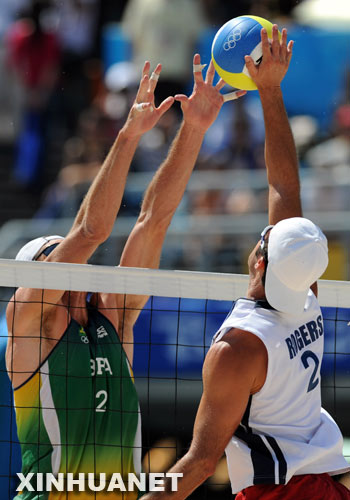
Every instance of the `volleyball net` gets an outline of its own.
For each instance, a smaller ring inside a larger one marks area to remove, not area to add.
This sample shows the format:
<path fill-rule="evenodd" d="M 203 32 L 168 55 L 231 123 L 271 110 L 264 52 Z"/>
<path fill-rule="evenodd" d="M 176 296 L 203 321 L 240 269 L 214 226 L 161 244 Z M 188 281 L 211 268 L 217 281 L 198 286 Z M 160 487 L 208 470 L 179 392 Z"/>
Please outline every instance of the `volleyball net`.
<path fill-rule="evenodd" d="M 122 450 L 131 448 L 124 438 L 123 424 L 127 427 L 132 414 L 135 423 L 141 413 L 142 421 L 142 442 L 135 444 L 142 459 L 142 471 L 149 473 L 164 473 L 189 448 L 194 420 L 202 390 L 201 373 L 203 362 L 213 336 L 232 307 L 232 301 L 246 295 L 248 277 L 244 275 L 157 270 L 40 262 L 21 262 L 0 258 L 0 305 L 1 311 L 0 352 L 0 488 L 4 499 L 12 499 L 18 482 L 16 474 L 21 471 L 20 442 L 14 410 L 16 404 L 17 417 L 23 415 L 23 419 L 41 419 L 39 427 L 46 427 L 53 413 L 40 410 L 53 409 L 53 402 L 48 399 L 44 378 L 37 382 L 40 386 L 40 401 L 33 405 L 34 412 L 23 413 L 23 397 L 15 403 L 5 364 L 7 333 L 5 312 L 8 301 L 18 287 L 42 289 L 150 296 L 134 327 L 134 354 L 133 373 L 118 371 L 120 379 L 133 378 L 137 391 L 140 408 L 130 406 L 125 410 L 129 416 L 125 417 L 118 402 L 110 403 L 103 389 L 97 386 L 94 394 L 89 396 L 82 390 L 66 400 L 73 408 L 58 408 L 56 422 L 56 434 L 45 436 L 48 440 L 46 447 L 41 448 L 40 437 L 31 435 L 30 452 L 44 457 L 49 454 L 50 446 L 62 460 L 63 452 L 58 451 L 62 442 L 72 449 L 65 452 L 66 468 L 69 473 L 69 452 L 72 457 L 81 446 L 90 446 L 94 458 L 98 446 L 103 446 L 108 459 L 118 447 L 118 455 L 130 456 Z M 350 462 L 350 423 L 348 417 L 350 396 L 350 283 L 320 280 L 319 285 L 319 300 L 323 311 L 325 330 L 325 347 L 322 368 L 322 404 L 336 420 L 344 435 L 344 454 Z M 190 498 L 231 498 L 225 458 L 219 462 L 216 473 L 200 488 Z M 101 437 L 95 428 L 87 441 L 80 436 L 68 445 L 68 434 L 75 424 L 78 430 L 84 428 L 84 422 L 93 413 L 91 425 L 96 427 L 101 414 L 113 413 L 103 430 L 109 442 L 101 442 Z M 115 369 L 101 354 L 96 353 L 94 365 L 89 365 L 89 370 L 101 371 L 101 375 L 114 375 Z M 84 364 L 84 357 L 75 350 L 79 346 L 67 337 L 63 349 L 73 350 L 77 366 Z M 57 379 L 58 392 L 65 387 L 71 374 L 66 364 Z M 127 403 L 131 405 L 126 382 L 121 382 Z M 121 436 L 109 437 L 111 423 Z M 85 374 L 73 374 L 83 386 Z M 121 498 L 135 498 L 121 492 Z M 122 357 L 116 361 L 122 365 Z M 124 396 L 119 395 L 121 405 Z M 95 492 L 91 498 L 99 498 Z M 32 376 L 32 384 L 37 383 Z M 78 342 L 85 343 L 81 337 Z"/>

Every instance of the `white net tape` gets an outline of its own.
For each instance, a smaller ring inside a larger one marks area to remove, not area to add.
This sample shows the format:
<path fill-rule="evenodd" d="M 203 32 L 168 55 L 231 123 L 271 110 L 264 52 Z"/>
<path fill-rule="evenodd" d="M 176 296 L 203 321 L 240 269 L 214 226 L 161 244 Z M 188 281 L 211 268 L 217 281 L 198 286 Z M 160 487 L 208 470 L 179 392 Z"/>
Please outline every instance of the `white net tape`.
<path fill-rule="evenodd" d="M 145 269 L 134 268 L 58 263 L 34 262 L 24 262 L 7 259 L 0 259 L 0 286 L 7 287 L 23 287 L 66 290 L 146 295 L 221 300 L 233 300 L 246 295 L 248 280 L 248 275 Z M 320 305 L 328 307 L 350 307 L 350 282 L 320 280 L 318 284 Z"/>

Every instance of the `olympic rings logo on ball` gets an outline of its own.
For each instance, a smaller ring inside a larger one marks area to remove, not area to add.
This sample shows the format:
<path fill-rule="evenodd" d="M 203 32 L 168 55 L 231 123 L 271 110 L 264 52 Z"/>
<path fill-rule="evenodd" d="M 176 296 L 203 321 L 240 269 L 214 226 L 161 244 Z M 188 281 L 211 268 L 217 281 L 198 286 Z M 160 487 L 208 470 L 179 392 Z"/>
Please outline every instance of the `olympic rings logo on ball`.
<path fill-rule="evenodd" d="M 240 29 L 236 29 L 228 38 L 228 39 L 223 46 L 224 50 L 227 51 L 232 49 L 235 48 L 238 41 L 241 40 L 241 31 Z"/>

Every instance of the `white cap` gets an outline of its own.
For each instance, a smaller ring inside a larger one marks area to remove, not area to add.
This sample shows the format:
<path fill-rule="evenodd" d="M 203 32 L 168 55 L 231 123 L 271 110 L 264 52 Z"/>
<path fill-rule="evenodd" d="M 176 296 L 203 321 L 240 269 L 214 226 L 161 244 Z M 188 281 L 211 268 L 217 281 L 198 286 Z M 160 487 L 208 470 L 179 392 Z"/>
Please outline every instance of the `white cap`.
<path fill-rule="evenodd" d="M 30 241 L 21 248 L 17 254 L 15 259 L 23 261 L 31 261 L 35 258 L 41 247 L 47 243 L 52 240 L 61 239 L 65 239 L 61 236 L 57 235 L 50 236 L 40 237 Z"/>
<path fill-rule="evenodd" d="M 309 220 L 300 217 L 281 220 L 270 231 L 268 242 L 268 262 L 266 271 L 265 288 L 266 297 L 271 306 L 279 311 L 291 314 L 300 314 L 304 309 L 310 286 L 319 279 L 328 266 L 328 252 L 327 239 L 319 227 Z"/>

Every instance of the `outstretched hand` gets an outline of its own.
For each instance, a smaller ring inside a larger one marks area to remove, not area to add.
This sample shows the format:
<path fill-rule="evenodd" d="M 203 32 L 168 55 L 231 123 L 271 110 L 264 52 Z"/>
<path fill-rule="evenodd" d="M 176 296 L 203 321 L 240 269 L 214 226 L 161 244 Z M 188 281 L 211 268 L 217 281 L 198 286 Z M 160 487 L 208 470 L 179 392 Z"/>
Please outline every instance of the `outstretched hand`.
<path fill-rule="evenodd" d="M 258 88 L 258 89 L 275 87 L 279 86 L 284 77 L 287 72 L 292 55 L 293 42 L 292 40 L 287 44 L 287 30 L 283 28 L 280 41 L 279 37 L 277 25 L 273 25 L 272 32 L 272 39 L 271 46 L 265 27 L 261 31 L 262 53 L 262 61 L 259 65 L 255 65 L 251 56 L 245 56 L 246 65 L 252 79 Z"/>
<path fill-rule="evenodd" d="M 175 100 L 180 102 L 183 114 L 184 122 L 193 126 L 202 131 L 206 131 L 215 120 L 224 102 L 230 100 L 238 98 L 246 94 L 246 91 L 241 90 L 224 95 L 219 92 L 225 86 L 225 82 L 221 79 L 214 87 L 213 82 L 215 74 L 215 70 L 212 60 L 207 71 L 205 81 L 203 78 L 202 71 L 205 66 L 201 64 L 200 54 L 195 54 L 193 61 L 194 85 L 193 91 L 190 97 L 181 94 L 175 95 Z"/>
<path fill-rule="evenodd" d="M 146 61 L 143 68 L 142 76 L 134 103 L 129 113 L 124 129 L 129 137 L 137 137 L 153 128 L 159 120 L 162 115 L 171 107 L 174 101 L 174 97 L 171 96 L 167 98 L 157 107 L 155 107 L 154 98 L 154 93 L 161 71 L 162 66 L 159 63 L 150 77 L 149 75 L 150 69 L 150 62 Z"/>

